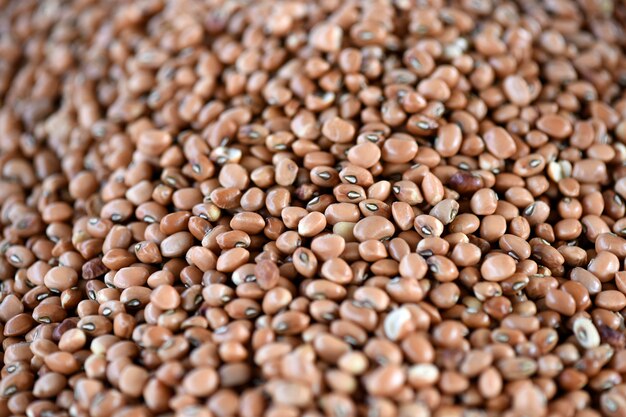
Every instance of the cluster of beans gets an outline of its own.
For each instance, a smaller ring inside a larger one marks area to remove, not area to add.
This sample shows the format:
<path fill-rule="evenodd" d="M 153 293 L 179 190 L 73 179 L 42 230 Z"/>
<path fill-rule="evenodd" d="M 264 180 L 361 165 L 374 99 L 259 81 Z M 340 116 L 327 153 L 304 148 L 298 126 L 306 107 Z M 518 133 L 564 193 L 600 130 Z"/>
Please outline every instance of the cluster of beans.
<path fill-rule="evenodd" d="M 626 270 L 626 2 L 618 0 L 135 0 L 0 0 L 0 333 L 1 348 L 0 416 L 55 417 L 298 417 L 481 417 L 621 417 L 626 415 Z"/>

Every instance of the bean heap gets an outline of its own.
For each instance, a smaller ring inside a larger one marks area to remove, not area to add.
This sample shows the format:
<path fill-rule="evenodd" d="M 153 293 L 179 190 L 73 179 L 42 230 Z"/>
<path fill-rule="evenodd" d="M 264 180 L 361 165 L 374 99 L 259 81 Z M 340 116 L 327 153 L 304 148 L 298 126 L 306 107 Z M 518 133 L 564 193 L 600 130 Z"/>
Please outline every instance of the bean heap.
<path fill-rule="evenodd" d="M 457 416 L 558 417 L 626 416 L 626 270 L 626 2 L 617 0 L 135 0 L 1 0 L 0 5 L 0 329 L 2 345 L 0 416 L 55 417 L 298 417 L 453 417 Z"/>

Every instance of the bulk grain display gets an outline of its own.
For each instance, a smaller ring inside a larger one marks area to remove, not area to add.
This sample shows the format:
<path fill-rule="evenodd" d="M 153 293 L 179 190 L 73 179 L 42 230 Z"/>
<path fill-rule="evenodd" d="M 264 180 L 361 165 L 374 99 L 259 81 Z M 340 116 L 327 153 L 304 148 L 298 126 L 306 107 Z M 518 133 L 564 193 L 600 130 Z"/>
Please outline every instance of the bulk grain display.
<path fill-rule="evenodd" d="M 626 2 L 619 0 L 146 0 L 126 1 L 0 0 L 0 314 L 1 352 L 0 416 L 41 417 L 357 417 L 626 417 L 626 271 Z"/>

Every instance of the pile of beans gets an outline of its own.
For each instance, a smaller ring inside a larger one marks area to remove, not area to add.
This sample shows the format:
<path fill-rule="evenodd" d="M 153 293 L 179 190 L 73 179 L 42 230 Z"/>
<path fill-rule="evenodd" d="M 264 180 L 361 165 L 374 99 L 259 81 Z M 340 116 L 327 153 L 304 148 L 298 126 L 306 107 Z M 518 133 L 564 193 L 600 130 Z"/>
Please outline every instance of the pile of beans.
<path fill-rule="evenodd" d="M 0 0 L 0 337 L 1 343 L 0 417 L 153 417 L 359 417 L 567 417 L 626 416 L 626 101 L 626 2 L 618 0 L 135 0 Z"/>

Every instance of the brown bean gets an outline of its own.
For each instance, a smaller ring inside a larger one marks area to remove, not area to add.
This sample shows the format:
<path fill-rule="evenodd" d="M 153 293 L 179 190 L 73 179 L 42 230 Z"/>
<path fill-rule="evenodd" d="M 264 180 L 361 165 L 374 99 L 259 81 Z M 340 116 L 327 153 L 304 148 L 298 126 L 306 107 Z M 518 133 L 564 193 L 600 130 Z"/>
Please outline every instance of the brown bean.
<path fill-rule="evenodd" d="M 67 383 L 67 379 L 63 375 L 53 372 L 51 372 L 44 375 L 38 380 L 35 383 L 33 390 L 33 394 L 38 398 L 47 398 L 56 397 L 65 387 Z"/>
<path fill-rule="evenodd" d="M 70 288 L 76 284 L 78 280 L 78 276 L 75 270 L 65 266 L 58 266 L 49 270 L 44 277 L 44 284 L 50 289 L 57 292 L 61 292 L 65 290 Z"/>
<path fill-rule="evenodd" d="M 247 262 L 249 258 L 249 253 L 246 249 L 242 248 L 233 248 L 223 253 L 219 256 L 217 261 L 216 268 L 218 271 L 227 272 L 232 272 L 240 266 Z"/>
<path fill-rule="evenodd" d="M 322 133 L 333 142 L 344 143 L 351 141 L 354 136 L 355 132 L 354 126 L 346 121 L 338 117 L 334 117 L 325 122 L 322 128 Z M 324 27 L 325 28 L 316 33 L 329 31 L 329 28 Z M 341 30 L 338 28 L 333 28 L 334 31 Z M 328 46 L 324 46 L 325 49 Z"/>
<path fill-rule="evenodd" d="M 485 259 L 481 266 L 480 270 L 482 277 L 489 281 L 501 281 L 507 279 L 515 272 L 516 266 L 515 262 L 511 256 L 504 254 L 495 254 Z"/>
<path fill-rule="evenodd" d="M 497 208 L 497 204 L 498 198 L 496 194 L 493 190 L 484 188 L 477 191 L 474 194 L 471 199 L 471 208 L 473 213 L 477 215 L 489 215 L 494 214 Z"/>
<path fill-rule="evenodd" d="M 572 127 L 569 121 L 563 117 L 558 115 L 546 115 L 537 120 L 537 128 L 549 135 L 555 138 L 560 139 L 564 139 L 572 133 Z"/>
<path fill-rule="evenodd" d="M 561 290 L 551 289 L 546 295 L 545 300 L 546 306 L 562 314 L 567 315 L 573 315 L 575 311 L 576 306 L 574 298 L 569 294 Z"/>
<path fill-rule="evenodd" d="M 316 235 L 323 231 L 326 226 L 326 218 L 322 213 L 318 212 L 311 212 L 303 217 L 298 223 L 298 233 L 302 236 L 307 237 L 311 237 Z"/>
<path fill-rule="evenodd" d="M 367 390 L 371 395 L 382 396 L 390 396 L 400 390 L 406 379 L 406 374 L 398 365 L 388 365 L 379 368 L 373 371 L 365 377 L 365 385 Z"/>
<path fill-rule="evenodd" d="M 265 226 L 265 222 L 262 216 L 257 213 L 247 212 L 235 214 L 230 222 L 230 227 L 234 230 L 240 230 L 245 232 L 250 235 L 258 234 L 263 230 Z"/>
<path fill-rule="evenodd" d="M 195 2 L 57 2 L 39 8 L 37 2 L 3 0 L 0 71 L 0 327 L 2 335 L 0 416 L 108 416 L 297 417 L 377 415 L 385 417 L 486 415 L 575 417 L 624 415 L 626 273 L 622 271 L 626 250 L 626 100 L 624 96 L 623 1 L 490 2 L 486 0 L 342 2 Z"/>
<path fill-rule="evenodd" d="M 376 216 L 369 216 L 359 221 L 354 227 L 354 236 L 361 242 L 372 239 L 381 240 L 389 239 L 395 233 L 395 229 L 392 223 L 384 217 Z"/>
<path fill-rule="evenodd" d="M 359 166 L 363 168 L 370 168 L 376 164 L 380 160 L 381 156 L 381 151 L 379 147 L 374 144 L 370 142 L 364 142 L 351 148 L 348 152 L 347 156 L 349 161 L 355 165 Z"/>
<path fill-rule="evenodd" d="M 129 365 L 124 367 L 120 375 L 119 383 L 120 391 L 123 393 L 132 397 L 138 397 L 142 394 L 144 386 L 147 382 L 149 377 L 148 373 L 144 368 L 133 365 Z"/>
<path fill-rule="evenodd" d="M 184 254 L 193 244 L 193 237 L 190 233 L 185 231 L 176 233 L 164 239 L 160 244 L 160 250 L 162 255 L 166 257 L 178 257 Z"/>
<path fill-rule="evenodd" d="M 516 149 L 515 142 L 505 129 L 497 127 L 495 127 L 486 131 L 483 136 L 487 149 L 496 157 L 504 159 L 511 157 L 515 153 Z"/>

